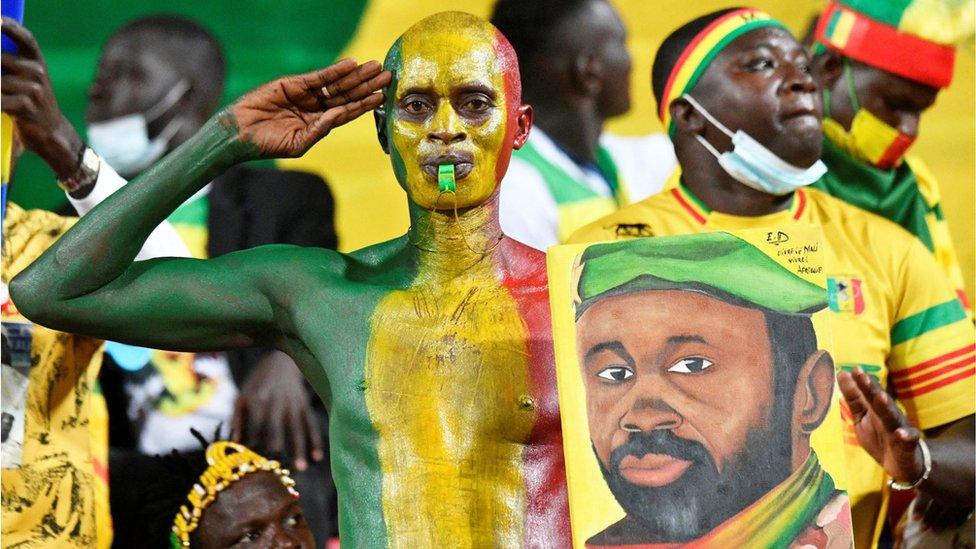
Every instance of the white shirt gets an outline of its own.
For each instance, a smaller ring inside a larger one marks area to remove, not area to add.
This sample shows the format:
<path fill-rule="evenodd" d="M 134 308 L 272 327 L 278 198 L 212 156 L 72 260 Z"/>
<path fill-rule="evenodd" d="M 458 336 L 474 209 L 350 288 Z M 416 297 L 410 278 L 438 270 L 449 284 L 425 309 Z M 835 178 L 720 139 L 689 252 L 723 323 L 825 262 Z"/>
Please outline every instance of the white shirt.
<path fill-rule="evenodd" d="M 558 206 L 543 177 L 533 165 L 514 155 L 500 189 L 500 221 L 503 232 L 510 237 L 544 252 L 550 246 L 558 244 L 559 217 Z M 677 164 L 670 139 L 663 133 L 634 137 L 615 136 L 603 133 L 599 143 L 607 149 L 614 161 L 630 202 L 636 202 L 661 191 Z M 572 177 L 602 196 L 612 196 L 612 191 L 602 174 L 592 169 L 579 166 L 538 127 L 533 127 L 528 140 L 538 153 Z"/>

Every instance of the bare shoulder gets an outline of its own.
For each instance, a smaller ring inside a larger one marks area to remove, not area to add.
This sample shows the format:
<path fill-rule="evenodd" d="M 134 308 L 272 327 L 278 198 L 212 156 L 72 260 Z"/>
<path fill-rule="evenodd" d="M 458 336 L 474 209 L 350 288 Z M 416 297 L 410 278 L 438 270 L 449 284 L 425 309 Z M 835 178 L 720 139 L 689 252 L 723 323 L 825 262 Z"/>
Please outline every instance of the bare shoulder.
<path fill-rule="evenodd" d="M 282 298 L 307 296 L 320 293 L 324 290 L 352 289 L 358 285 L 390 288 L 399 286 L 410 270 L 404 259 L 401 238 L 348 253 L 342 253 L 330 249 L 282 244 L 267 245 L 228 254 L 215 259 L 221 272 L 235 272 L 248 277 L 259 285 L 266 294 Z"/>
<path fill-rule="evenodd" d="M 508 237 L 501 242 L 499 250 L 500 264 L 506 279 L 511 286 L 519 288 L 523 291 L 546 291 L 548 284 L 545 253 Z"/>
<path fill-rule="evenodd" d="M 226 254 L 213 259 L 223 269 L 234 269 L 245 273 L 261 275 L 275 273 L 282 276 L 295 276 L 341 272 L 341 266 L 346 256 L 336 251 L 323 248 L 307 247 L 288 244 L 270 244 Z"/>

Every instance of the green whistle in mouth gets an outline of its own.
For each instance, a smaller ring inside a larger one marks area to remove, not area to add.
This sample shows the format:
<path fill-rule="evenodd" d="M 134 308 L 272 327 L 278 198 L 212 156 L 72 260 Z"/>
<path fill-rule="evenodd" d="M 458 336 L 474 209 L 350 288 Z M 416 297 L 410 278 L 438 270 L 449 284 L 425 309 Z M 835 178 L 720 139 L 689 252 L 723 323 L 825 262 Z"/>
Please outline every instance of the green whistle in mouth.
<path fill-rule="evenodd" d="M 438 166 L 438 175 L 439 191 L 442 192 L 456 193 L 455 173 L 455 166 L 452 164 L 443 164 Z"/>

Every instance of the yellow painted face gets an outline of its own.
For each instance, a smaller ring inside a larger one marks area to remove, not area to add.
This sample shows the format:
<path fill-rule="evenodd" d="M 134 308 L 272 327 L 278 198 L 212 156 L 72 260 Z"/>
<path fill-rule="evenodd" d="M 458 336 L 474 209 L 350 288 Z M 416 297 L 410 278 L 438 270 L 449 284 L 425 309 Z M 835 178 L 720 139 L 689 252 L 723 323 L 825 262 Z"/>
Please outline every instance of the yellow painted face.
<path fill-rule="evenodd" d="M 386 106 L 390 153 L 397 178 L 413 202 L 428 210 L 446 210 L 476 206 L 487 200 L 496 190 L 510 159 L 515 126 L 514 112 L 519 103 L 517 63 L 507 43 L 500 45 L 497 31 L 487 22 L 467 14 L 445 13 L 426 19 L 407 31 L 394 46 L 387 58 L 387 67 L 393 71 L 394 79 Z M 454 164 L 456 193 L 441 193 L 438 184 L 438 167 L 443 164 Z M 514 72 L 515 84 L 510 83 Z"/>

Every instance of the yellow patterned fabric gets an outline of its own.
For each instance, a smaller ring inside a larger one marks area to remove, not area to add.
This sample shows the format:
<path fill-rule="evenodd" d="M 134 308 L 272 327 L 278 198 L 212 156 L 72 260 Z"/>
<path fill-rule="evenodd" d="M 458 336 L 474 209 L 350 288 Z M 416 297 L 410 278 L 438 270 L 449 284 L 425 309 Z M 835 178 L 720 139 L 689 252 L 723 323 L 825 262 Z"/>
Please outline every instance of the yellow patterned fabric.
<path fill-rule="evenodd" d="M 31 359 L 34 365 L 30 371 L 25 415 L 22 465 L 2 469 L 2 538 L 4 547 L 110 547 L 112 534 L 108 505 L 106 412 L 103 398 L 92 396 L 101 362 L 102 341 L 60 332 L 33 325 L 31 329 Z M 75 220 L 39 210 L 26 211 L 11 203 L 7 207 L 3 228 L 2 279 L 4 284 L 33 261 L 72 225 Z M 16 311 L 16 304 L 7 302 L 4 307 L 3 322 L 30 323 Z"/>
<path fill-rule="evenodd" d="M 860 367 L 894 393 L 914 425 L 926 430 L 976 413 L 976 334 L 961 304 L 930 253 L 913 235 L 892 223 L 812 188 L 797 191 L 791 208 L 767 216 L 741 217 L 712 211 L 679 183 L 666 191 L 625 208 L 576 232 L 569 241 L 578 242 L 782 226 L 792 223 L 819 224 L 823 230 L 833 342 L 829 348 L 839 370 Z M 858 445 L 849 412 L 842 406 L 846 454 L 856 547 L 870 547 L 876 542 L 888 496 L 884 470 Z"/>

